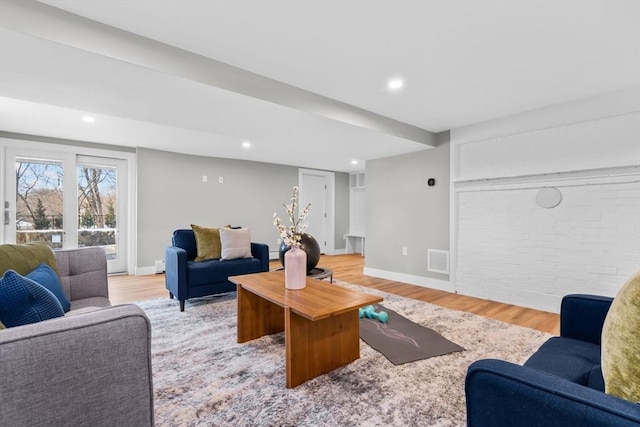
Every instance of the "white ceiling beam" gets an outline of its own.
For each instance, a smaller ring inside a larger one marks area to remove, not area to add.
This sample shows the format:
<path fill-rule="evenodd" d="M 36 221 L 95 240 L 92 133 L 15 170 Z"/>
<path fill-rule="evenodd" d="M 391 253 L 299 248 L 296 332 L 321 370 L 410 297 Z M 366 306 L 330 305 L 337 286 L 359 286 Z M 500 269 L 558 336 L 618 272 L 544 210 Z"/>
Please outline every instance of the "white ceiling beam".
<path fill-rule="evenodd" d="M 437 145 L 436 135 L 426 130 L 296 87 L 241 69 L 219 61 L 88 19 L 33 0 L 1 0 L 0 5 L 0 26 L 12 30 L 143 67 L 281 105 L 363 128 L 417 142 L 433 147 Z"/>

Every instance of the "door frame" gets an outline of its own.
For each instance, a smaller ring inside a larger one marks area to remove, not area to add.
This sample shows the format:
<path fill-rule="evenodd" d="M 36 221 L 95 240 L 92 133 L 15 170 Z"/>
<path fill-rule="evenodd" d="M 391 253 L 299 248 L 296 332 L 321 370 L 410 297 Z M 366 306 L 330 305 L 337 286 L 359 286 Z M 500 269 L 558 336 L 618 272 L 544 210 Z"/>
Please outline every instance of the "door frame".
<path fill-rule="evenodd" d="M 327 243 L 325 253 L 327 255 L 335 255 L 335 173 L 326 171 L 307 169 L 298 169 L 298 181 L 300 194 L 302 195 L 305 190 L 303 184 L 303 175 L 323 176 L 326 179 L 327 187 L 325 204 L 327 217 L 324 230 Z"/>
<path fill-rule="evenodd" d="M 127 236 L 127 241 L 124 245 L 126 249 L 126 274 L 134 274 L 136 263 L 136 234 L 137 230 L 136 223 L 136 153 L 132 152 L 111 150 L 91 147 L 87 144 L 63 140 L 48 142 L 37 141 L 35 135 L 32 139 L 18 139 L 7 137 L 0 137 L 0 165 L 2 165 L 2 173 L 0 173 L 0 200 L 2 204 L 3 220 L 4 218 L 4 201 L 7 200 L 6 173 L 5 167 L 9 151 L 12 155 L 16 148 L 30 156 L 39 157 L 41 153 L 49 154 L 53 153 L 59 156 L 74 156 L 74 167 L 76 167 L 75 159 L 79 156 L 101 157 L 122 160 L 126 161 L 127 185 L 127 197 L 121 201 L 127 205 L 125 220 L 126 224 L 123 229 Z M 5 243 L 7 238 L 3 224 L 0 228 L 0 243 Z M 77 247 L 77 235 L 72 244 L 66 247 Z M 15 217 L 15 206 L 13 206 L 13 214 Z M 73 142 L 77 145 L 69 145 Z M 71 236 L 66 236 L 70 240 Z"/>

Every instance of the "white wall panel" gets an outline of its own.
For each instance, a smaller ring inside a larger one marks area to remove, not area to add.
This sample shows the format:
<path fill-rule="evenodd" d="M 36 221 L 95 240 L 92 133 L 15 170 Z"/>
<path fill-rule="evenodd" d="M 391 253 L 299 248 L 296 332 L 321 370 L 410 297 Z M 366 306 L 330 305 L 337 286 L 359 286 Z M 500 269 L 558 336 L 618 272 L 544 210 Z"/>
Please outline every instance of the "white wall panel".
<path fill-rule="evenodd" d="M 467 180 L 529 175 L 589 169 L 616 167 L 636 164 L 640 158 L 640 112 L 538 130 L 517 134 L 498 137 L 455 145 L 457 153 L 457 171 L 456 180 Z"/>
<path fill-rule="evenodd" d="M 572 293 L 589 293 L 613 296 L 628 277 L 640 268 L 640 99 L 637 90 L 628 90 L 592 99 L 521 114 L 451 131 L 452 198 L 451 281 L 459 293 L 551 311 L 558 312 L 562 296 Z M 546 209 L 536 205 L 536 192 L 544 186 L 554 186 L 562 192 L 562 202 L 554 208 Z"/>

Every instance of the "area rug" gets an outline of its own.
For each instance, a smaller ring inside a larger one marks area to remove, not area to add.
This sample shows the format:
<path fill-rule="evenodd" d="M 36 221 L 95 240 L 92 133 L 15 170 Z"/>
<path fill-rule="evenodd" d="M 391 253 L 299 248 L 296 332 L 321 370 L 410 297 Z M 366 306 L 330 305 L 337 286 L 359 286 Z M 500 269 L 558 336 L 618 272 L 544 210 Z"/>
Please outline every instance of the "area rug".
<path fill-rule="evenodd" d="M 374 307 L 376 313 L 385 313 L 389 318 L 384 323 L 376 319 L 364 317 L 360 319 L 360 338 L 367 344 L 384 355 L 390 361 L 395 365 L 402 364 L 464 350 L 463 348 L 447 339 L 432 329 L 414 322 L 384 306 L 377 304 Z"/>
<path fill-rule="evenodd" d="M 361 358 L 350 364 L 291 389 L 285 387 L 285 353 L 283 332 L 241 344 L 236 343 L 236 293 L 189 300 L 185 312 L 180 312 L 176 301 L 167 298 L 138 302 L 152 321 L 152 354 L 156 426 L 460 426 L 465 424 L 464 378 L 469 364 L 481 358 L 498 358 L 521 364 L 548 338 L 548 334 L 463 312 L 450 310 L 415 300 L 339 282 L 335 286 L 343 286 L 383 296 L 385 306 L 461 345 L 466 350 L 397 366 L 388 361 L 384 356 L 361 341 Z"/>

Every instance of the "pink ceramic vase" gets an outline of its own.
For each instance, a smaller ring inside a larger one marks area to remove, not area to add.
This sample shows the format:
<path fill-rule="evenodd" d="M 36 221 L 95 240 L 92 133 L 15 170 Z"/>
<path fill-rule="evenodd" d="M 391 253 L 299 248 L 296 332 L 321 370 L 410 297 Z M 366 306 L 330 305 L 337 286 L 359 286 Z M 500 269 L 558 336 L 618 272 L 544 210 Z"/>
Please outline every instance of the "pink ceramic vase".
<path fill-rule="evenodd" d="M 297 246 L 292 246 L 284 255 L 285 279 L 285 288 L 293 290 L 306 288 L 306 270 L 307 256 L 305 252 Z"/>

